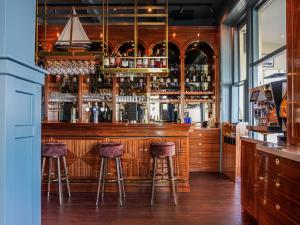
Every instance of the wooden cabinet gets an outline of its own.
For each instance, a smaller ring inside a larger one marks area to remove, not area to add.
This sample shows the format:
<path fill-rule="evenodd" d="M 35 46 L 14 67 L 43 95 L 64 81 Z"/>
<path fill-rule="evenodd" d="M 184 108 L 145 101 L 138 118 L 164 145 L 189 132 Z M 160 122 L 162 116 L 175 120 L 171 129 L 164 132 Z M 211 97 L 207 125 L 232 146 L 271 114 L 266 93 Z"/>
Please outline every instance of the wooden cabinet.
<path fill-rule="evenodd" d="M 300 143 L 300 107 L 300 66 L 299 62 L 300 58 L 300 44 L 299 40 L 300 32 L 300 25 L 299 21 L 300 13 L 300 0 L 288 0 L 287 3 L 287 54 L 288 62 L 287 66 L 288 72 L 288 130 L 288 139 L 289 143 L 293 144 Z"/>
<path fill-rule="evenodd" d="M 256 220 L 257 218 L 257 205 L 258 185 L 258 181 L 257 183 L 258 175 L 258 163 L 256 149 L 256 143 L 244 140 L 242 140 L 241 143 L 241 202 L 244 210 L 249 214 Z"/>
<path fill-rule="evenodd" d="M 232 136 L 223 135 L 222 138 L 222 173 L 232 180 L 235 181 L 236 179 L 236 161 L 237 157 L 236 152 L 236 138 Z"/>
<path fill-rule="evenodd" d="M 300 198 L 299 194 L 300 190 L 300 163 L 260 151 L 258 151 L 259 159 L 259 172 L 258 170 L 259 177 L 258 212 L 258 220 L 261 225 L 279 224 L 292 225 L 300 224 Z"/>
<path fill-rule="evenodd" d="M 190 134 L 190 150 L 189 154 L 190 158 L 190 166 L 189 170 L 192 172 L 198 171 L 215 172 L 219 172 L 220 150 L 220 129 L 212 129 L 206 128 L 208 129 L 194 129 Z"/>

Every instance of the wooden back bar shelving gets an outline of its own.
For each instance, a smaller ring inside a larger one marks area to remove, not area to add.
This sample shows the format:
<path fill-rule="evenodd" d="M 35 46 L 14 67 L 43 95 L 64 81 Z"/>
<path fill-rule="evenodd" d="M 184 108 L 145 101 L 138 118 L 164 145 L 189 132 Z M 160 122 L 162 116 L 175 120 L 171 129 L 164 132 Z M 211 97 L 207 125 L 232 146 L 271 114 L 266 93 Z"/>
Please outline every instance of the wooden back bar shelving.
<path fill-rule="evenodd" d="M 219 47 L 220 43 L 219 38 L 219 27 L 199 27 L 191 26 L 187 27 L 169 26 L 169 43 L 176 45 L 180 52 L 178 56 L 180 62 L 179 69 L 179 88 L 178 92 L 170 93 L 154 93 L 160 95 L 166 95 L 170 94 L 178 96 L 179 109 L 181 122 L 183 122 L 184 112 L 185 106 L 192 103 L 197 104 L 209 102 L 213 103 L 215 121 L 219 124 L 220 104 L 220 90 L 219 67 Z M 212 85 L 213 87 L 211 91 L 204 91 L 186 92 L 185 85 L 186 87 L 185 76 L 186 67 L 185 62 L 187 49 L 196 43 L 202 43 L 211 48 L 212 55 L 208 56 L 212 58 L 211 67 Z M 145 50 L 149 54 L 156 45 L 164 40 L 165 34 L 158 26 L 139 26 L 139 38 L 138 42 L 142 45 Z M 133 30 L 132 26 L 116 26 L 111 26 L 108 47 L 113 52 L 117 52 L 120 46 L 127 41 L 132 40 L 133 36 L 132 37 Z M 57 34 L 61 32 L 64 26 L 52 25 L 48 25 L 47 30 L 46 51 L 52 51 L 57 38 Z M 97 40 L 102 32 L 102 27 L 93 25 L 84 25 L 84 29 L 91 40 Z M 115 98 L 118 94 L 119 78 L 113 78 L 112 86 L 113 100 L 112 109 L 113 107 L 113 122 L 116 122 L 116 105 Z M 45 90 L 45 97 L 49 96 L 49 92 L 52 91 L 50 79 L 46 77 Z M 152 78 L 146 78 L 147 82 L 146 93 L 148 97 L 153 94 L 150 87 Z M 48 120 L 47 110 L 49 98 L 45 98 L 45 121 Z M 84 86 L 83 78 L 80 78 L 78 90 L 84 90 L 80 86 Z M 78 122 L 85 122 L 81 112 L 79 115 Z M 44 41 L 44 33 L 39 32 L 39 40 Z M 80 97 L 78 100 L 78 106 L 82 105 Z M 209 96 L 209 99 L 202 99 L 202 96 Z M 148 109 L 150 103 L 147 101 Z M 40 30 L 44 29 L 41 25 Z"/>

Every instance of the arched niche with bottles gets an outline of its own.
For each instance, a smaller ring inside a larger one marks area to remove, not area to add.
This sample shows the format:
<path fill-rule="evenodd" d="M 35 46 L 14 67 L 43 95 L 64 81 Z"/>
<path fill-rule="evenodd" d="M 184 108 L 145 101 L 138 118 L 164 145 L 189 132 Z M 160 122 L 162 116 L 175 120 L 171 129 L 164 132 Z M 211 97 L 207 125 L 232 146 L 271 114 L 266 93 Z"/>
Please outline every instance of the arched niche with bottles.
<path fill-rule="evenodd" d="M 174 43 L 170 42 L 168 44 L 168 59 L 169 73 L 167 77 L 162 77 L 158 78 L 154 77 L 153 84 L 157 84 L 156 85 L 152 85 L 151 90 L 153 92 L 179 92 L 180 90 L 180 49 Z M 166 43 L 163 41 L 158 43 L 152 48 L 152 55 L 155 56 L 164 56 L 165 54 Z"/>
<path fill-rule="evenodd" d="M 155 77 L 157 76 L 152 76 L 151 79 L 150 90 L 151 88 L 150 111 L 150 121 L 178 122 L 180 121 L 180 90 L 180 62 L 181 64 L 180 55 L 180 50 L 175 43 L 169 42 L 168 45 L 168 62 L 169 72 L 167 76 Z M 152 49 L 152 56 L 165 56 L 166 48 L 166 44 L 163 40 L 155 45 Z M 161 64 L 164 62 L 157 62 Z"/>
<path fill-rule="evenodd" d="M 126 73 L 119 73 L 117 76 L 117 82 L 119 85 L 117 89 L 116 104 L 116 121 L 127 122 L 136 121 L 141 123 L 146 121 L 147 113 L 147 100 L 146 95 L 147 87 L 147 81 L 146 74 Z M 113 54 L 116 56 L 122 56 L 122 58 L 115 57 L 116 60 L 121 60 L 120 62 L 116 62 L 116 64 L 120 64 L 119 67 L 124 68 L 131 68 L 135 67 L 134 64 L 134 41 L 130 40 L 121 44 Z M 145 47 L 140 43 L 138 43 L 138 57 L 145 56 L 146 52 Z M 136 59 L 137 67 L 142 67 L 143 63 L 144 63 L 142 59 Z"/>
<path fill-rule="evenodd" d="M 200 122 L 207 121 L 213 123 L 215 119 L 215 94 L 214 59 L 214 52 L 210 45 L 205 42 L 195 41 L 189 45 L 186 49 L 185 54 L 185 69 L 184 73 L 185 77 L 185 105 L 184 110 L 185 118 L 190 117 L 193 122 Z"/>

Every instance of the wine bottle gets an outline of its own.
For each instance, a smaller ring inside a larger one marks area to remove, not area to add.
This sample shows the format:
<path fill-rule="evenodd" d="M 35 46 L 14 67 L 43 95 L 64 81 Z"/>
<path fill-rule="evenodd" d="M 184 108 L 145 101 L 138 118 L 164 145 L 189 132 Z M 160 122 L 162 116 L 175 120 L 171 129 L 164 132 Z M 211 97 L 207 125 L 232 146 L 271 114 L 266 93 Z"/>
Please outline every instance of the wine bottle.
<path fill-rule="evenodd" d="M 124 53 L 124 57 L 122 60 L 122 68 L 128 68 L 129 67 L 129 63 L 127 58 L 124 58 L 126 57 L 126 53 Z"/>
<path fill-rule="evenodd" d="M 142 58 L 137 58 L 136 63 L 137 61 L 137 68 L 142 68 L 142 64 L 143 64 Z M 140 50 L 139 49 L 138 56 L 138 57 L 142 57 L 142 54 Z"/>
<path fill-rule="evenodd" d="M 160 58 L 156 58 L 155 60 L 154 67 L 156 68 L 160 68 L 161 66 L 161 62 Z M 158 48 L 155 55 L 156 57 L 160 57 L 160 51 Z"/>
<path fill-rule="evenodd" d="M 109 63 L 111 68 L 114 68 L 115 66 L 115 58 L 114 54 L 112 54 L 109 59 Z"/>
<path fill-rule="evenodd" d="M 149 62 L 149 66 L 150 68 L 154 68 L 155 66 L 155 59 L 154 58 L 150 58 Z M 151 57 L 154 57 L 154 55 L 152 51 Z"/>
<path fill-rule="evenodd" d="M 148 68 L 149 66 L 149 61 L 147 57 L 146 59 L 147 55 L 145 53 L 144 55 L 143 62 L 143 66 L 144 68 Z"/>
<path fill-rule="evenodd" d="M 161 62 L 161 66 L 162 68 L 166 68 L 167 66 L 167 59 L 165 58 L 162 58 Z M 165 52 L 164 50 L 162 56 L 166 57 L 164 56 L 166 56 L 165 53 Z"/>
<path fill-rule="evenodd" d="M 110 65 L 110 61 L 108 56 L 106 52 L 103 60 L 103 64 L 104 68 L 108 68 Z"/>

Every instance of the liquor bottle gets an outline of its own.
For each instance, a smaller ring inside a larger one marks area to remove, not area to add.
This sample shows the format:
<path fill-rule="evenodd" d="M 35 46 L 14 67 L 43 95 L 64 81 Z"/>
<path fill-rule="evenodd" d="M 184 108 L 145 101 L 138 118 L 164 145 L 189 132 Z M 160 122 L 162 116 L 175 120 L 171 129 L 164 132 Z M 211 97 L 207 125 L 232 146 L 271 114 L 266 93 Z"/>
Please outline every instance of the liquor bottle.
<path fill-rule="evenodd" d="M 107 112 L 105 105 L 105 104 L 103 101 L 101 105 L 99 108 L 99 120 L 100 122 L 104 122 L 106 117 L 106 110 Z"/>
<path fill-rule="evenodd" d="M 121 66 L 121 61 L 122 61 L 120 52 L 118 50 L 115 60 L 115 66 L 116 68 L 120 68 Z"/>
<path fill-rule="evenodd" d="M 99 111 L 98 107 L 98 103 L 97 102 L 93 105 L 92 110 L 92 122 L 94 123 L 98 123 Z"/>
<path fill-rule="evenodd" d="M 76 108 L 74 103 L 71 108 L 71 123 L 76 123 Z"/>
<path fill-rule="evenodd" d="M 110 61 L 108 56 L 106 52 L 103 60 L 103 64 L 104 68 L 106 68 L 110 67 Z"/>
<path fill-rule="evenodd" d="M 149 62 L 149 66 L 150 68 L 154 68 L 155 66 L 155 59 L 154 58 L 150 58 Z M 154 57 L 154 55 L 152 51 L 151 57 Z"/>
<path fill-rule="evenodd" d="M 187 83 L 191 82 L 190 81 L 189 76 L 189 70 L 186 70 L 185 81 Z"/>
<path fill-rule="evenodd" d="M 194 82 L 198 82 L 197 81 L 196 71 L 193 71 L 192 81 Z"/>
<path fill-rule="evenodd" d="M 99 75 L 98 76 L 97 80 L 98 84 L 102 83 L 103 80 L 101 74 Z"/>
<path fill-rule="evenodd" d="M 112 54 L 109 59 L 109 62 L 110 68 L 114 68 L 115 66 L 115 58 L 114 54 Z"/>
<path fill-rule="evenodd" d="M 162 58 L 161 62 L 161 66 L 162 68 L 166 68 L 167 66 L 167 59 L 165 58 Z M 164 56 L 165 57 L 166 55 L 164 50 L 162 56 Z"/>
<path fill-rule="evenodd" d="M 142 68 L 142 64 L 143 64 L 142 58 L 137 58 L 136 63 L 137 63 L 136 67 L 138 68 Z M 142 54 L 140 50 L 139 49 L 138 56 L 138 57 L 142 57 Z"/>
<path fill-rule="evenodd" d="M 129 68 L 134 68 L 135 66 L 135 60 L 132 58 L 130 58 L 129 61 Z M 133 55 L 128 52 L 127 54 L 129 57 L 133 57 Z"/>
<path fill-rule="evenodd" d="M 148 68 L 149 66 L 149 61 L 146 54 L 144 54 L 143 62 L 143 66 L 144 68 Z"/>
<path fill-rule="evenodd" d="M 74 93 L 78 93 L 77 77 L 77 76 L 76 75 L 72 77 L 72 83 L 71 92 Z"/>
<path fill-rule="evenodd" d="M 128 68 L 129 67 L 129 63 L 127 58 L 124 58 L 128 56 L 126 54 L 125 52 L 123 56 L 124 56 L 124 57 L 122 60 L 122 68 Z"/>
<path fill-rule="evenodd" d="M 161 66 L 161 62 L 160 57 L 159 59 L 160 55 L 160 51 L 158 48 L 155 55 L 155 57 L 159 57 L 157 58 L 155 60 L 154 67 L 156 68 L 160 68 Z"/>

